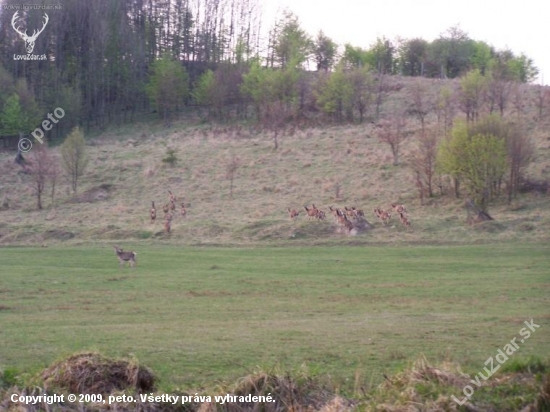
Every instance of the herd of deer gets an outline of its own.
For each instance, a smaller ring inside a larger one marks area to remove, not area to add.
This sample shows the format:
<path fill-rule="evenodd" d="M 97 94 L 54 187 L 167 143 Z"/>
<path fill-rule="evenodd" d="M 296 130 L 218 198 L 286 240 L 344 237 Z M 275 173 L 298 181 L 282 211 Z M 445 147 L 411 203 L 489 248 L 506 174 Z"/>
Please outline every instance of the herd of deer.
<path fill-rule="evenodd" d="M 174 216 L 176 209 L 176 197 L 169 189 L 169 202 L 163 206 L 164 216 L 164 229 L 166 233 L 171 233 L 171 222 Z M 150 216 L 152 224 L 156 220 L 157 216 L 157 212 L 154 201 L 152 201 L 152 206 L 150 210 Z M 181 203 L 181 207 L 180 212 L 182 217 L 185 218 L 187 215 L 187 211 L 185 205 L 185 203 Z"/>
<path fill-rule="evenodd" d="M 364 219 L 365 215 L 363 211 L 354 207 L 335 208 L 329 206 L 330 213 L 332 214 L 336 223 L 350 233 L 355 227 L 353 221 L 357 222 Z M 174 216 L 176 209 L 176 198 L 171 191 L 168 191 L 169 195 L 169 202 L 163 206 L 164 215 L 164 229 L 166 233 L 170 233 L 171 229 L 171 222 Z M 125 252 L 116 246 L 114 246 L 121 268 L 127 261 L 132 268 L 136 265 L 136 252 Z M 305 211 L 308 219 L 326 220 L 326 213 L 312 204 L 311 207 L 304 206 Z M 401 223 L 410 229 L 411 223 L 408 217 L 408 213 L 404 205 L 391 204 L 392 209 L 399 215 Z M 374 213 L 382 222 L 385 227 L 390 220 L 392 215 L 389 211 L 385 211 L 380 208 L 375 208 Z M 287 208 L 288 213 L 290 220 L 296 220 L 300 214 L 299 210 Z M 157 217 L 157 211 L 153 200 L 150 212 L 151 223 L 155 221 Z M 180 212 L 182 217 L 187 217 L 187 211 L 184 203 L 181 203 L 181 207 Z"/>
<path fill-rule="evenodd" d="M 342 209 L 329 206 L 330 213 L 332 214 L 337 224 L 346 229 L 349 233 L 354 227 L 353 220 L 358 221 L 365 218 L 363 210 L 357 209 L 353 206 L 349 208 L 347 206 Z M 304 207 L 308 220 L 315 219 L 322 220 L 326 220 L 326 213 L 312 204 L 311 207 L 305 206 Z M 404 205 L 391 204 L 392 209 L 399 215 L 401 223 L 408 228 L 411 228 L 411 223 L 408 217 L 408 213 Z M 380 208 L 373 209 L 373 211 L 377 218 L 381 220 L 384 226 L 386 226 L 390 220 L 392 215 L 389 211 L 385 211 Z M 288 213 L 290 220 L 296 220 L 300 213 L 299 210 L 287 208 Z"/>

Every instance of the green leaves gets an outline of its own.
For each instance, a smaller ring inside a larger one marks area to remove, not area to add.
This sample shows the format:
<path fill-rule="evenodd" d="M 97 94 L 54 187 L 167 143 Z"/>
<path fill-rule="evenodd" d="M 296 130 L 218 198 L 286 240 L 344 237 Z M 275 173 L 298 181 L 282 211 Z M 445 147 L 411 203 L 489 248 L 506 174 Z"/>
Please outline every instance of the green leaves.
<path fill-rule="evenodd" d="M 503 178 L 507 167 L 507 158 L 506 141 L 502 138 L 488 133 L 477 133 L 464 123 L 458 123 L 453 129 L 451 137 L 441 142 L 437 160 L 437 164 L 440 171 L 461 180 L 469 193 L 470 197 L 486 212 L 494 184 Z"/>

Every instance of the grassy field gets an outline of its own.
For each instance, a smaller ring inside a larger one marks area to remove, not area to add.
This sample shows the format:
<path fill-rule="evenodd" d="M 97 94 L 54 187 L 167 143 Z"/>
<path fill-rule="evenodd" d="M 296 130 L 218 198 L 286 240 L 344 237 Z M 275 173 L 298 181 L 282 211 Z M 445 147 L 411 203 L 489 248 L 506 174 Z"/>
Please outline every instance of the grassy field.
<path fill-rule="evenodd" d="M 507 245 L 375 247 L 188 248 L 133 245 L 138 254 L 138 268 L 120 270 L 113 249 L 107 245 L 100 247 L 0 248 L 0 367 L 33 374 L 60 358 L 79 351 L 99 351 L 107 356 L 134 357 L 158 373 L 162 390 L 210 387 L 221 381 L 230 381 L 258 367 L 294 370 L 305 364 L 311 373 L 330 377 L 335 385 L 349 392 L 359 383 L 368 389 L 381 382 L 383 373 L 391 374 L 422 353 L 431 361 L 451 360 L 460 362 L 464 370 L 474 374 L 483 368 L 485 360 L 517 335 L 526 319 L 542 325 L 521 347 L 515 358 L 534 356 L 547 360 L 550 349 L 550 246 L 537 244 Z"/>

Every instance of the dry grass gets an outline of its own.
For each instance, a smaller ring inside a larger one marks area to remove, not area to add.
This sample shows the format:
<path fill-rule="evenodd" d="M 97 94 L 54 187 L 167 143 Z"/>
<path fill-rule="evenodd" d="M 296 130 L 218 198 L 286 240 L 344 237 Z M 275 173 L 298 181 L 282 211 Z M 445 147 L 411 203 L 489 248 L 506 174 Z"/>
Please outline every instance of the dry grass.
<path fill-rule="evenodd" d="M 71 356 L 64 360 L 57 362 L 42 372 L 41 377 L 47 390 L 60 390 L 65 392 L 81 394 L 109 394 L 116 391 L 127 390 L 141 392 L 148 392 L 154 389 L 155 378 L 150 370 L 140 365 L 134 360 L 113 360 L 96 353 L 83 353 Z"/>
<path fill-rule="evenodd" d="M 219 243 L 244 244 L 265 240 L 283 242 L 296 238 L 288 235 L 304 224 L 303 214 L 296 223 L 287 221 L 287 207 L 303 210 L 303 205 L 314 203 L 324 211 L 330 206 L 352 205 L 365 210 L 367 219 L 375 220 L 371 210 L 378 206 L 387 209 L 392 202 L 405 203 L 410 212 L 413 229 L 409 234 L 395 218 L 387 228 L 376 225 L 377 229 L 359 237 L 360 241 L 377 243 L 412 242 L 434 242 L 469 243 L 479 241 L 546 241 L 550 227 L 550 213 L 546 195 L 536 191 L 522 195 L 509 206 L 503 200 L 491 206 L 490 213 L 500 224 L 491 231 L 475 230 L 467 226 L 463 199 L 453 199 L 449 182 L 443 184 L 444 197 L 436 187 L 436 196 L 420 206 L 408 157 L 414 146 L 414 134 L 419 133 L 420 123 L 411 117 L 406 125 L 411 136 L 403 142 L 400 165 L 393 166 L 389 147 L 377 139 L 373 124 L 337 126 L 300 130 L 283 138 L 278 151 L 274 151 L 270 136 L 242 127 L 221 127 L 197 126 L 181 123 L 171 129 L 162 129 L 153 124 L 138 124 L 107 132 L 89 140 L 90 163 L 78 195 L 72 195 L 67 184 L 60 181 L 54 214 L 49 209 L 49 196 L 45 199 L 46 211 L 35 212 L 35 200 L 26 176 L 15 166 L 11 155 L 0 154 L 0 171 L 3 177 L 0 192 L 2 221 L 7 223 L 0 230 L 0 244 L 34 244 L 44 242 L 44 231 L 60 228 L 75 235 L 71 242 L 95 241 L 110 238 L 103 229 L 113 226 L 137 239 L 162 231 L 162 212 L 154 224 L 150 223 L 148 212 L 152 199 L 160 206 L 168 201 L 168 189 L 189 205 L 187 219 L 173 218 L 170 242 L 192 244 Z M 550 177 L 550 138 L 548 117 L 540 121 L 531 91 L 522 120 L 537 145 L 537 160 L 528 168 L 528 178 L 534 182 L 548 181 Z M 407 106 L 409 79 L 396 78 L 382 109 L 383 115 L 396 105 Z M 232 199 L 224 165 L 233 156 L 238 156 L 241 164 L 234 176 L 234 195 Z M 332 227 L 306 239 L 311 243 L 338 241 L 343 237 Z M 179 160 L 174 168 L 162 162 L 168 147 L 175 150 Z M 430 97 L 434 99 L 442 85 L 440 81 L 426 80 Z M 432 112 L 427 119 L 428 124 L 437 128 L 437 116 Z M 261 232 L 246 229 L 261 224 Z"/>

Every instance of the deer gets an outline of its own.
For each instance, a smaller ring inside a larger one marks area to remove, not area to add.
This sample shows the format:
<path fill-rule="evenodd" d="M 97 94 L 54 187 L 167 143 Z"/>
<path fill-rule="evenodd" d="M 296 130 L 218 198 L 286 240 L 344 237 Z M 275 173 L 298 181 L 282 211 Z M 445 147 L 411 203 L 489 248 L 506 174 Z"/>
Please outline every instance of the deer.
<path fill-rule="evenodd" d="M 347 216 L 352 218 L 356 218 L 356 214 L 354 210 L 355 209 L 354 207 L 350 208 L 346 207 L 344 207 L 345 212 Z"/>
<path fill-rule="evenodd" d="M 325 220 L 326 216 L 325 212 L 319 209 L 317 211 L 317 216 L 316 214 L 317 219 L 321 220 Z"/>
<path fill-rule="evenodd" d="M 181 215 L 184 219 L 186 216 L 186 211 L 185 204 L 183 203 L 181 203 Z"/>
<path fill-rule="evenodd" d="M 168 213 L 170 209 L 169 208 L 169 204 L 165 204 L 163 207 L 163 210 L 166 215 Z"/>
<path fill-rule="evenodd" d="M 171 233 L 171 222 L 173 217 L 172 214 L 168 214 L 165 216 L 164 229 L 166 233 Z"/>
<path fill-rule="evenodd" d="M 129 265 L 133 268 L 136 264 L 136 259 L 137 253 L 132 251 L 133 252 L 124 252 L 122 249 L 118 248 L 115 244 L 114 249 L 115 251 L 119 261 L 119 267 L 121 267 L 126 263 L 124 262 L 129 262 Z"/>
<path fill-rule="evenodd" d="M 153 200 L 152 202 L 152 206 L 150 210 L 151 223 L 152 222 L 154 222 L 156 218 L 156 210 L 155 205 Z"/>
<path fill-rule="evenodd" d="M 176 209 L 175 201 L 171 201 L 170 204 L 170 209 L 173 213 Z"/>
<path fill-rule="evenodd" d="M 391 213 L 385 211 L 380 208 L 376 208 L 375 210 L 374 208 L 374 213 L 376 216 L 378 218 L 383 222 L 384 226 L 388 223 L 391 217 Z"/>
<path fill-rule="evenodd" d="M 45 28 L 49 21 L 48 15 L 44 12 L 44 22 L 42 28 L 39 30 L 34 30 L 32 36 L 28 36 L 26 32 L 20 31 L 20 27 L 15 25 L 18 18 L 18 12 L 17 10 L 12 19 L 11 24 L 15 31 L 19 34 L 26 44 L 26 49 L 28 54 L 32 54 L 35 44 L 37 38 Z"/>
<path fill-rule="evenodd" d="M 362 219 L 365 215 L 363 210 L 357 209 L 354 207 L 350 208 L 354 211 L 355 215 L 355 216 L 358 220 L 361 216 Z"/>
<path fill-rule="evenodd" d="M 169 195 L 169 199 L 170 203 L 174 203 L 176 202 L 176 198 L 170 190 L 168 190 Z"/>
<path fill-rule="evenodd" d="M 392 209 L 397 213 L 400 214 L 408 214 L 408 213 L 404 205 L 400 204 L 402 205 L 395 204 L 391 204 Z"/>
<path fill-rule="evenodd" d="M 411 225 L 411 223 L 409 219 L 403 213 L 399 213 L 401 223 L 408 229 L 410 229 Z"/>
<path fill-rule="evenodd" d="M 288 213 L 291 220 L 296 220 L 296 219 L 299 215 L 299 211 L 298 211 L 294 209 L 287 208 Z"/>
<path fill-rule="evenodd" d="M 307 214 L 308 218 L 309 219 L 318 217 L 317 216 L 318 210 L 312 203 L 312 207 L 310 208 L 309 208 L 306 206 L 304 206 L 304 208 Z"/>

